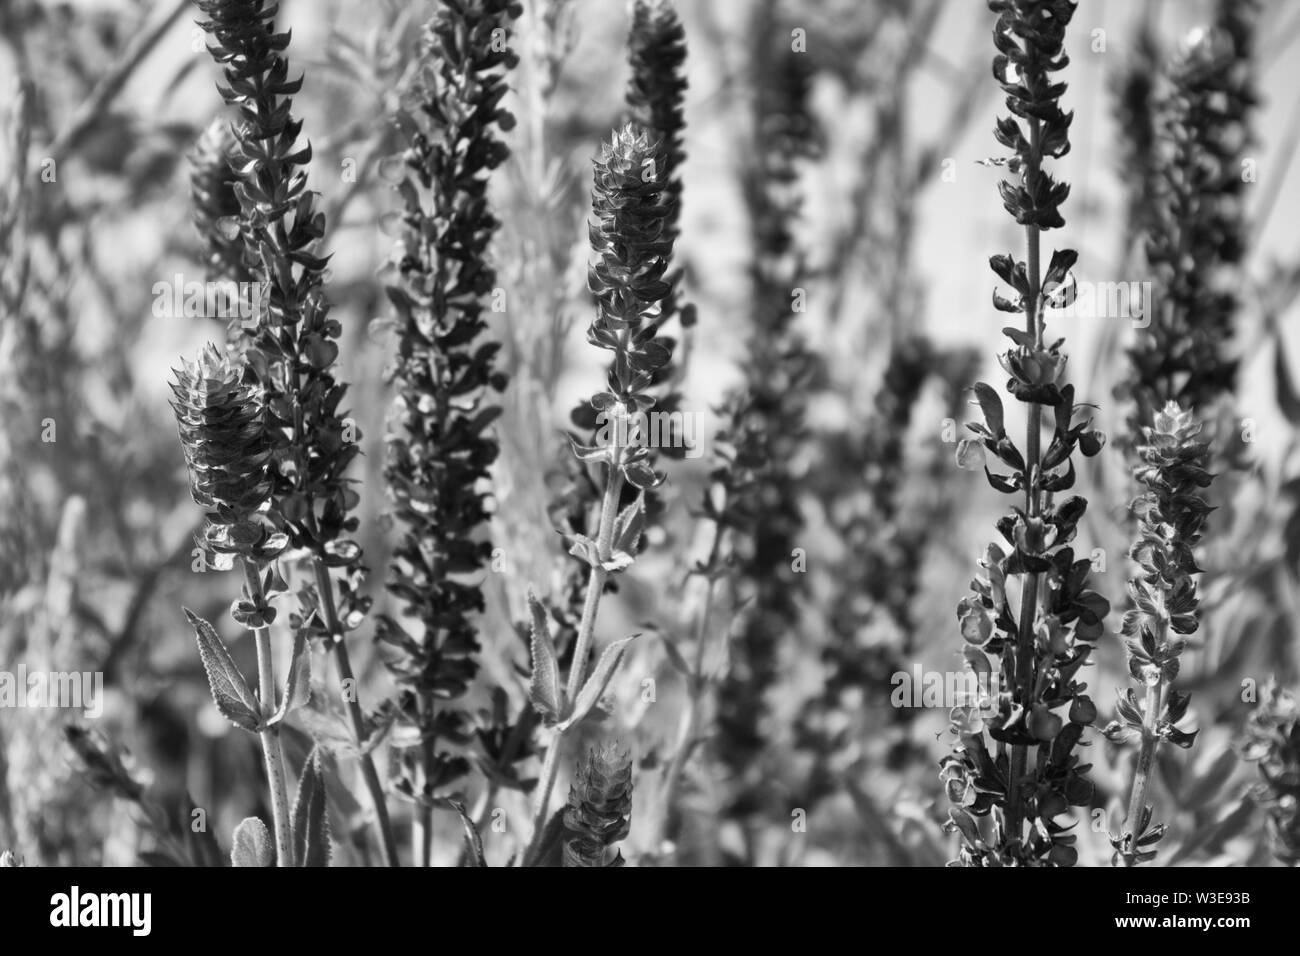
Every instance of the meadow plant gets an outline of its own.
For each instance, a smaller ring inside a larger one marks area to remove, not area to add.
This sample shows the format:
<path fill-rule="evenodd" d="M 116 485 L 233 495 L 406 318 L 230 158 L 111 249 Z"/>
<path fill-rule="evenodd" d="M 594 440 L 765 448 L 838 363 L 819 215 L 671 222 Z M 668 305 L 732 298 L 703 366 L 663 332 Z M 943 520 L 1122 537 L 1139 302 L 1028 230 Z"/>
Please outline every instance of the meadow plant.
<path fill-rule="evenodd" d="M 649 390 L 654 374 L 668 362 L 671 352 L 655 338 L 658 304 L 670 289 L 663 279 L 672 245 L 662 237 L 667 208 L 660 200 L 664 186 L 662 145 L 630 123 L 616 132 L 595 161 L 590 236 L 595 258 L 589 268 L 589 286 L 597 301 L 597 314 L 588 329 L 588 342 L 613 354 L 605 389 L 592 395 L 590 405 L 617 425 L 656 403 Z M 588 580 L 567 681 L 561 684 L 559 662 L 546 610 L 535 597 L 530 597 L 533 621 L 531 701 L 547 726 L 553 727 L 534 801 L 535 823 L 532 856 L 536 857 L 546 824 L 564 736 L 590 713 L 605 689 L 632 637 L 609 643 L 589 673 L 588 658 L 594 649 L 597 612 L 608 578 L 631 566 L 640 547 L 645 524 L 644 493 L 664 480 L 649 464 L 650 450 L 638 442 L 635 431 L 629 444 L 620 443 L 626 429 L 614 426 L 603 443 L 588 445 L 572 441 L 572 453 L 581 461 L 603 465 L 604 485 L 595 539 L 581 533 L 570 535 L 570 554 L 588 568 Z M 620 495 L 625 486 L 635 490 L 634 502 L 620 509 Z"/>
<path fill-rule="evenodd" d="M 994 71 L 1012 115 L 998 119 L 995 138 L 1014 155 L 997 161 L 1016 177 L 999 185 L 1004 207 L 1026 231 L 1026 260 L 998 254 L 989 260 L 993 272 L 1017 294 L 1015 300 L 993 293 L 997 310 L 1024 315 L 1024 326 L 1003 329 L 1013 346 L 997 359 L 1008 376 L 1007 391 L 1026 408 L 1028 424 L 1023 452 L 1008 434 L 1002 400 L 995 389 L 981 382 L 973 387 L 985 421 L 967 426 L 977 437 L 959 444 L 958 464 L 983 471 L 994 490 L 1023 499 L 996 525 L 1006 545 L 990 544 L 981 561 L 984 572 L 957 610 L 966 664 L 985 679 L 996 669 L 1000 691 L 987 709 L 974 705 L 953 709 L 951 727 L 958 740 L 940 772 L 952 804 L 949 827 L 961 833 L 960 866 L 1072 865 L 1077 861 L 1076 837 L 1057 820 L 1072 806 L 1088 806 L 1094 789 L 1076 748 L 1097 714 L 1080 674 L 1102 632 L 1109 602 L 1088 587 L 1089 559 L 1077 559 L 1070 545 L 1088 502 L 1077 495 L 1056 503 L 1056 494 L 1074 486 L 1073 450 L 1094 456 L 1104 443 L 1074 400 L 1074 387 L 1066 382 L 1063 340 L 1047 341 L 1043 312 L 1052 290 L 1063 287 L 1078 255 L 1072 250 L 1056 250 L 1043 272 L 1040 253 L 1041 233 L 1065 225 L 1059 207 L 1070 191 L 1044 168 L 1044 161 L 1067 153 L 1071 118 L 1058 105 L 1066 86 L 1051 77 L 1069 63 L 1062 44 L 1076 5 L 1070 0 L 989 0 L 996 15 Z M 983 463 L 986 453 L 1013 471 L 1009 476 L 992 472 Z M 1053 432 L 1045 450 L 1042 445 L 1044 411 Z M 991 817 L 991 833 L 980 829 L 979 817 Z"/>
<path fill-rule="evenodd" d="M 390 616 L 380 617 L 376 637 L 395 652 L 387 663 L 400 685 L 396 714 L 413 741 L 401 754 L 397 788 L 417 802 L 416 859 L 427 866 L 432 852 L 432 810 L 470 770 L 469 758 L 446 747 L 464 748 L 473 739 L 471 716 L 457 705 L 478 673 L 478 616 L 485 609 L 481 585 L 468 578 L 482 569 L 493 551 L 485 532 L 489 516 L 484 486 L 499 449 L 490 429 L 501 410 L 490 398 L 506 386 L 506 377 L 493 363 L 501 344 L 485 339 L 484 312 L 497 280 L 487 252 L 498 223 L 487 207 L 488 177 L 509 155 L 495 131 L 511 129 L 515 120 L 501 105 L 516 58 L 505 42 L 520 5 L 504 0 L 444 4 L 426 28 L 421 73 L 409 99 L 419 111 L 398 113 L 397 124 L 407 145 L 402 157 L 405 173 L 396 188 L 403 201 L 401 242 L 393 256 L 401 280 L 387 289 L 397 317 L 397 353 L 391 370 L 398 392 L 384 475 L 401 533 L 390 562 L 387 586 L 413 628 Z"/>
<path fill-rule="evenodd" d="M 1198 600 L 1194 576 L 1199 572 L 1194 553 L 1211 506 L 1197 493 L 1212 483 L 1207 469 L 1208 446 L 1196 439 L 1202 427 L 1191 415 L 1170 401 L 1156 415 L 1153 424 L 1145 427 L 1138 451 L 1142 464 L 1134 473 L 1145 489 L 1131 507 L 1138 520 L 1138 538 L 1129 554 L 1143 572 L 1128 584 L 1133 607 L 1123 615 L 1122 633 L 1129 656 L 1129 673 L 1143 693 L 1141 701 L 1131 688 L 1118 704 L 1120 718 L 1108 725 L 1105 735 L 1115 743 L 1138 737 L 1139 747 L 1126 818 L 1121 835 L 1112 838 L 1116 859 L 1130 865 L 1155 859 L 1157 845 L 1167 829 L 1165 824 L 1151 825 L 1153 811 L 1147 800 L 1157 748 L 1163 740 L 1185 749 L 1192 746 L 1197 733 L 1179 730 L 1191 699 L 1173 689 L 1188 636 L 1198 629 Z"/>
<path fill-rule="evenodd" d="M 1271 849 L 1276 859 L 1288 866 L 1300 866 L 1300 705 L 1292 693 L 1279 687 L 1275 680 L 1269 680 L 1246 724 L 1241 750 L 1244 759 L 1256 762 L 1261 780 L 1259 788 L 1261 801 L 1268 814 Z"/>
<path fill-rule="evenodd" d="M 243 261 L 254 279 L 268 287 L 244 361 L 264 394 L 266 426 L 273 449 L 271 520 L 293 549 L 307 552 L 315 584 L 301 591 L 302 608 L 290 621 L 297 633 L 323 640 L 332 650 L 364 780 L 370 792 L 386 860 L 396 866 L 398 859 L 383 789 L 367 745 L 371 730 L 359 700 L 345 635 L 361 625 L 371 601 L 359 591 L 364 572 L 359 545 L 345 537 L 358 529 L 358 518 L 348 515 L 360 499 L 344 474 L 359 451 L 360 433 L 341 406 L 347 388 L 334 375 L 341 325 L 331 317 L 323 289 L 327 260 L 312 251 L 324 234 L 324 215 L 315 210 L 316 195 L 306 187 L 306 167 L 312 156 L 310 145 L 297 147 L 302 123 L 292 117 L 293 97 L 302 87 L 302 78 L 291 79 L 285 54 L 290 35 L 275 30 L 276 5 L 265 0 L 197 0 L 210 41 L 209 52 L 223 70 L 226 83 L 218 92 L 239 114 L 230 164 L 240 179 L 232 188 L 240 203 L 239 233 L 244 245 Z M 335 569 L 344 572 L 341 581 L 331 578 Z M 258 595 L 251 592 L 246 599 L 257 605 Z M 249 573 L 250 592 L 257 575 Z"/>
<path fill-rule="evenodd" d="M 1212 422 L 1224 398 L 1233 392 L 1239 361 L 1230 349 L 1239 304 L 1235 272 L 1245 253 L 1244 202 L 1251 175 L 1243 161 L 1252 141 L 1249 119 L 1257 100 L 1250 64 L 1255 3 L 1220 3 L 1215 25 L 1193 31 L 1163 71 L 1154 96 L 1154 133 L 1129 132 L 1153 137 L 1147 162 L 1137 168 L 1148 196 L 1130 216 L 1145 232 L 1145 259 L 1160 295 L 1149 327 L 1139 330 L 1128 353 L 1133 375 L 1118 393 L 1133 402 L 1127 433 L 1135 439 L 1169 400 L 1203 420 Z"/>
<path fill-rule="evenodd" d="M 815 121 L 808 106 L 812 77 L 807 58 L 791 50 L 771 4 L 758 7 L 747 30 L 754 94 L 749 117 L 750 149 L 740 173 L 751 244 L 749 274 L 753 326 L 747 341 L 744 383 L 724 400 L 719 442 L 730 451 L 720 466 L 732 472 L 724 481 L 728 491 L 709 518 L 742 531 L 737 537 L 731 574 L 737 600 L 747 602 L 733 623 L 727 672 L 717 689 L 716 752 L 732 783 L 724 814 L 752 835 L 753 821 L 771 806 L 762 760 L 767 748 L 768 694 L 777 678 L 781 645 L 797 626 L 805 579 L 794 564 L 802 530 L 800 452 L 806 441 L 806 388 L 816 363 L 795 323 L 798 291 L 805 272 L 804 254 L 794 235 L 803 202 L 799 185 L 803 162 L 813 155 Z M 746 853 L 753 858 L 753 840 L 747 839 Z"/>

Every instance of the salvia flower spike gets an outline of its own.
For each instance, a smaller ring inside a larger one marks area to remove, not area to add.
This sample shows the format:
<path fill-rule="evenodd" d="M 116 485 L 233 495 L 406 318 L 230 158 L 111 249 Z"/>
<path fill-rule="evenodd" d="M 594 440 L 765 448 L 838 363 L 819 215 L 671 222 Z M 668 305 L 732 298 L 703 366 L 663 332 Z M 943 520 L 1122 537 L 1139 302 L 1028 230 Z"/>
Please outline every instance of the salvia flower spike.
<path fill-rule="evenodd" d="M 668 361 L 671 352 L 655 339 L 659 302 L 669 289 L 663 277 L 672 243 L 662 238 L 667 207 L 661 202 L 663 154 L 661 143 L 630 124 L 615 132 L 595 161 L 590 239 L 595 256 L 588 269 L 588 285 L 597 298 L 597 313 L 588 330 L 588 342 L 613 354 L 605 390 L 592 395 L 591 406 L 607 416 L 592 445 L 571 441 L 576 459 L 604 466 L 604 486 L 595 539 L 579 533 L 570 536 L 570 553 L 588 566 L 588 579 L 568 677 L 562 694 L 548 662 L 556 657 L 547 614 L 533 598 L 533 702 L 556 732 L 547 750 L 534 798 L 534 835 L 529 856 L 535 855 L 545 832 L 550 795 L 555 783 L 562 738 L 587 715 L 617 668 L 630 637 L 608 645 L 587 677 L 601 597 L 611 576 L 629 568 L 637 556 L 645 524 L 644 493 L 664 480 L 648 463 L 649 453 L 633 417 L 656 404 L 649 390 L 655 372 Z M 639 492 L 633 502 L 620 510 L 620 495 L 626 484 Z"/>
<path fill-rule="evenodd" d="M 1247 190 L 1242 163 L 1253 141 L 1248 121 L 1258 101 L 1249 64 L 1254 21 L 1259 12 L 1255 0 L 1221 2 L 1214 26 L 1196 31 L 1163 70 L 1164 94 L 1157 99 L 1156 131 L 1160 148 L 1152 151 L 1153 174 L 1145 215 L 1145 254 L 1160 300 L 1149 304 L 1148 326 L 1135 335 L 1128 353 L 1132 380 L 1117 391 L 1133 401 L 1127 432 L 1136 437 L 1167 401 L 1175 401 L 1203 421 L 1212 422 L 1221 403 L 1234 391 L 1239 363 L 1230 346 L 1239 299 L 1232 286 L 1247 246 L 1244 209 Z"/>
<path fill-rule="evenodd" d="M 632 121 L 661 140 L 663 147 L 663 203 L 667 211 L 663 238 L 672 243 L 677 239 L 682 189 L 680 170 L 686 157 L 683 142 L 685 124 L 683 112 L 687 83 L 684 71 L 686 55 L 685 30 L 670 0 L 636 0 L 632 8 L 632 23 L 628 37 L 630 76 L 626 97 Z M 677 275 L 669 275 L 669 283 L 673 288 L 663 303 L 661 321 L 670 319 L 677 311 L 676 296 Z M 690 314 L 684 314 L 683 325 L 690 324 Z"/>
<path fill-rule="evenodd" d="M 264 291 L 258 298 L 257 322 L 244 355 L 249 369 L 266 393 L 266 417 L 275 450 L 270 517 L 292 546 L 311 553 L 316 592 L 316 634 L 331 645 L 341 683 L 355 682 L 344 633 L 361 626 L 372 600 L 359 591 L 365 571 L 360 546 L 348 538 L 360 523 L 351 513 L 360 500 L 345 472 L 360 452 L 361 434 L 342 406 L 347 387 L 334 376 L 341 325 L 329 316 L 330 305 L 322 289 L 328 260 L 315 253 L 325 229 L 324 215 L 316 209 L 316 194 L 307 188 L 306 168 L 313 156 L 310 144 L 298 146 L 302 122 L 293 118 L 293 97 L 300 91 L 304 77 L 290 78 L 286 54 L 291 34 L 275 30 L 278 4 L 270 0 L 196 0 L 213 59 L 222 67 L 227 85 L 217 87 L 225 102 L 239 112 L 230 166 L 239 179 L 232 187 L 240 206 L 239 231 L 244 247 L 243 262 Z M 381 784 L 370 751 L 363 749 L 359 762 L 371 796 L 387 863 L 397 866 L 398 856 Z M 363 746 L 368 737 L 367 721 L 356 693 L 346 693 L 346 703 L 353 734 Z M 336 600 L 332 569 L 343 569 Z"/>
<path fill-rule="evenodd" d="M 462 743 L 470 733 L 469 715 L 454 705 L 477 675 L 479 648 L 475 616 L 485 608 L 482 587 L 463 578 L 483 568 L 493 549 L 483 533 L 490 519 L 482 486 L 499 451 L 491 427 L 501 410 L 491 399 L 506 386 L 506 376 L 493 365 L 499 342 L 484 341 L 486 301 L 497 281 L 487 252 L 498 222 L 487 208 L 488 175 L 510 155 L 496 133 L 513 126 L 513 117 L 500 106 L 516 56 L 496 40 L 520 13 L 519 5 L 505 0 L 445 3 L 425 29 L 424 71 L 410 100 L 421 104 L 417 114 L 399 113 L 397 126 L 409 145 L 403 155 L 406 172 L 397 189 L 404 202 L 402 238 L 395 256 L 401 281 L 387 289 L 398 318 L 398 345 L 393 369 L 398 395 L 384 476 L 402 532 L 390 563 L 387 585 L 407 616 L 420 622 L 411 632 L 393 617 L 380 618 L 376 639 L 398 651 L 387 664 L 404 689 L 398 699 L 398 720 L 415 731 L 422 745 L 403 754 L 396 786 L 419 802 L 422 825 L 420 857 L 426 862 L 430 851 L 429 811 L 434 797 L 443 797 L 469 770 L 469 761 L 448 743 Z"/>
<path fill-rule="evenodd" d="M 755 87 L 748 132 L 750 148 L 741 175 L 751 241 L 750 284 L 753 324 L 748 340 L 744 383 L 728 395 L 721 411 L 723 424 L 715 443 L 721 452 L 704 505 L 706 515 L 736 531 L 726 568 L 739 600 L 747 602 L 729 646 L 729 667 L 717 690 L 718 751 L 732 781 L 725 814 L 748 827 L 750 817 L 770 805 L 763 758 L 768 749 L 769 692 L 779 678 L 782 639 L 798 629 L 807 575 L 793 572 L 791 557 L 803 527 L 800 491 L 804 477 L 797 464 L 808 437 L 805 397 L 817 365 L 798 327 L 790 296 L 805 274 L 804 250 L 794 234 L 805 198 L 800 183 L 804 162 L 813 158 L 820 132 L 809 104 L 813 77 L 809 56 L 791 50 L 773 4 L 759 4 L 746 30 L 752 45 L 749 66 Z M 716 507 L 710 499 L 716 490 L 721 501 Z"/>
<path fill-rule="evenodd" d="M 1202 428 L 1192 415 L 1171 401 L 1155 414 L 1153 424 L 1143 428 L 1143 440 L 1136 448 L 1141 462 L 1134 472 L 1145 489 L 1131 507 L 1139 522 L 1138 537 L 1129 554 L 1139 565 L 1142 573 L 1128 584 L 1133 607 L 1123 615 L 1122 633 L 1128 651 L 1130 675 L 1144 694 L 1142 701 L 1132 689 L 1119 701 L 1119 718 L 1106 727 L 1107 738 L 1119 742 L 1136 735 L 1140 742 L 1127 816 L 1121 834 L 1112 838 L 1116 859 L 1128 865 L 1153 859 L 1166 826 L 1151 826 L 1152 810 L 1145 798 L 1158 744 L 1163 740 L 1188 749 L 1197 735 L 1177 729 L 1187 710 L 1190 698 L 1171 689 L 1188 636 L 1198 628 L 1198 602 L 1195 575 L 1200 572 L 1193 553 L 1211 508 L 1199 492 L 1210 485 L 1212 477 L 1206 469 L 1209 445 L 1197 439 Z"/>
<path fill-rule="evenodd" d="M 183 362 L 171 386 L 175 398 L 172 403 L 188 468 L 192 498 L 209 513 L 200 543 L 211 554 L 238 554 L 262 563 L 282 551 L 288 538 L 274 530 L 264 516 L 273 485 L 268 471 L 273 446 L 265 424 L 265 408 L 260 387 L 246 380 L 241 369 L 210 343 L 196 360 Z"/>
<path fill-rule="evenodd" d="M 1240 753 L 1246 759 L 1256 762 L 1261 778 L 1260 801 L 1269 815 L 1269 833 L 1274 856 L 1286 866 L 1300 865 L 1300 703 L 1292 693 L 1279 687 L 1276 680 L 1270 680 L 1263 690 L 1258 704 L 1247 723 Z"/>
<path fill-rule="evenodd" d="M 998 120 L 994 136 L 1013 156 L 995 161 L 1015 176 L 999 186 L 1005 209 L 1026 229 L 1027 260 L 997 254 L 989 261 L 994 274 L 1015 292 L 1014 299 L 993 294 L 997 310 L 1024 316 L 1024 326 L 1003 329 L 1013 346 L 997 359 L 1009 376 L 1007 390 L 1028 408 L 1028 428 L 1023 451 L 1007 433 L 1001 395 L 986 383 L 973 388 L 984 422 L 966 426 L 977 436 L 959 445 L 958 464 L 982 463 L 987 455 L 1011 472 L 1003 475 L 982 467 L 993 488 L 1023 501 L 997 523 L 1003 542 L 990 544 L 981 562 L 984 572 L 957 610 L 966 666 L 990 682 L 979 699 L 953 709 L 951 728 L 957 738 L 953 753 L 943 760 L 941 775 L 952 803 L 949 827 L 962 834 L 959 865 L 1072 865 L 1078 859 L 1070 824 L 1058 820 L 1070 806 L 1087 806 L 1094 789 L 1075 749 L 1097 712 L 1080 677 L 1110 606 L 1103 596 L 1088 587 L 1089 559 L 1077 559 L 1070 545 L 1087 504 L 1079 495 L 1056 501 L 1076 480 L 1072 452 L 1095 455 L 1104 443 L 1065 378 L 1066 357 L 1059 341 L 1046 342 L 1042 309 L 1067 282 L 1077 254 L 1069 249 L 1055 251 L 1044 272 L 1040 262 L 1040 233 L 1065 225 L 1059 209 L 1070 189 L 1043 168 L 1043 162 L 1068 152 L 1070 117 L 1058 105 L 1066 86 L 1052 77 L 1068 64 L 1062 41 L 1075 9 L 1074 0 L 990 0 L 996 14 L 994 71 L 1011 114 Z M 1044 410 L 1053 433 L 1046 450 L 1041 447 Z M 992 816 L 991 833 L 978 826 L 977 817 Z"/>
<path fill-rule="evenodd" d="M 563 844 L 562 863 L 564 867 L 617 867 L 625 864 L 621 852 L 616 849 L 611 857 L 609 850 L 616 843 L 626 838 L 629 832 L 632 807 L 632 762 L 629 753 L 620 753 L 616 745 L 608 745 L 590 750 L 586 761 L 580 763 L 576 770 L 563 817 L 566 836 Z"/>
<path fill-rule="evenodd" d="M 240 281 L 248 281 L 249 271 L 243 262 L 244 245 L 240 236 L 240 204 L 233 188 L 238 178 L 229 165 L 238 141 L 226 117 L 217 117 L 200 137 L 190 158 L 190 190 L 196 229 L 202 241 L 210 274 L 214 277 Z"/>

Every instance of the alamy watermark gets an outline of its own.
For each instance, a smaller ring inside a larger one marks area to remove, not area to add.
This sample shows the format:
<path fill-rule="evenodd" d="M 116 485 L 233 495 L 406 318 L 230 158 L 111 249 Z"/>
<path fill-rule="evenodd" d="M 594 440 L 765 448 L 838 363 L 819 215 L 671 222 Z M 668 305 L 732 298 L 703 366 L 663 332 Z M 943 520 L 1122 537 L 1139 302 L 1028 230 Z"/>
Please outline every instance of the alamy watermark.
<path fill-rule="evenodd" d="M 900 670 L 891 675 L 890 682 L 893 687 L 890 697 L 890 705 L 896 708 L 939 708 L 974 707 L 989 716 L 996 710 L 1000 681 L 996 673 L 980 674 L 968 668 L 956 671 L 926 671 L 917 663 L 910 672 Z"/>
<path fill-rule="evenodd" d="M 87 719 L 98 719 L 103 713 L 103 672 L 51 671 L 34 670 L 29 672 L 25 664 L 20 664 L 16 671 L 0 670 L 0 708 L 33 708 L 80 709 Z"/>
<path fill-rule="evenodd" d="M 684 458 L 695 459 L 703 455 L 703 446 L 699 438 L 700 416 L 695 413 L 682 411 L 618 412 L 603 410 L 597 416 L 596 444 L 603 447 L 616 443 L 618 447 L 642 446 L 654 448 L 685 448 Z"/>
<path fill-rule="evenodd" d="M 252 320 L 258 316 L 263 302 L 270 300 L 271 290 L 269 281 L 260 282 L 223 280 L 207 281 L 185 281 L 183 274 L 176 273 L 171 281 L 161 280 L 154 283 L 151 290 L 154 297 L 151 314 L 160 318 L 203 318 Z"/>
<path fill-rule="evenodd" d="M 1042 292 L 1048 308 L 1061 318 L 1101 319 L 1130 319 L 1136 329 L 1145 329 L 1150 325 L 1153 306 L 1152 281 L 1123 280 L 1114 282 L 1075 281 L 1071 276 L 1065 283 L 1045 283 Z"/>

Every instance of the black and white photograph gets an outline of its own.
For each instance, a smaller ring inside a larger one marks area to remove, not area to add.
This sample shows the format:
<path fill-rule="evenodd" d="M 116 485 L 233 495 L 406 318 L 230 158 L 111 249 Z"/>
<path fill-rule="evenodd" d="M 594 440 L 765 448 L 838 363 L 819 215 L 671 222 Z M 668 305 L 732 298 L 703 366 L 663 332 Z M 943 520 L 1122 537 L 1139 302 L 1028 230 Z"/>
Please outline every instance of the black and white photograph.
<path fill-rule="evenodd" d="M 1275 0 L 0 0 L 0 867 L 44 887 L 32 924 L 149 935 L 149 898 L 113 900 L 111 871 L 208 868 L 1093 868 L 1110 872 L 1092 909 L 1099 926 L 1202 928 L 1220 942 L 1265 924 L 1247 892 L 1208 873 L 1300 865 L 1300 3 Z M 941 871 L 924 878 L 932 896 L 962 893 Z"/>

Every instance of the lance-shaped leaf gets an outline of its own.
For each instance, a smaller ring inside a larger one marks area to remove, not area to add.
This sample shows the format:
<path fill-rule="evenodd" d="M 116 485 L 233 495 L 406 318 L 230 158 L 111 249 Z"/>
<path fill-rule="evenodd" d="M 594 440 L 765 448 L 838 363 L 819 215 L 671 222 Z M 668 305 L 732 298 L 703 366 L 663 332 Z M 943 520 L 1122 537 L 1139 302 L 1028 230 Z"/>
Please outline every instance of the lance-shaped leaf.
<path fill-rule="evenodd" d="M 267 827 L 258 817 L 244 818 L 234 831 L 231 855 L 231 862 L 233 867 L 267 867 L 274 866 L 274 849 L 272 839 Z"/>
<path fill-rule="evenodd" d="M 310 680 L 311 674 L 310 649 L 305 628 L 296 630 L 289 671 L 282 698 L 278 708 L 266 724 L 267 728 L 275 726 L 281 722 L 293 711 L 306 704 L 311 695 Z"/>
<path fill-rule="evenodd" d="M 617 668 L 628 646 L 638 635 L 633 635 L 627 638 L 614 642 L 605 649 L 596 666 L 575 699 L 572 710 L 556 728 L 562 733 L 583 720 L 600 699 Z"/>
<path fill-rule="evenodd" d="M 636 556 L 638 543 L 645 525 L 645 514 L 644 493 L 642 493 L 626 508 L 617 516 L 614 533 L 614 548 L 616 553 L 621 551 L 630 556 Z"/>
<path fill-rule="evenodd" d="M 988 428 L 995 438 L 1001 438 L 1005 433 L 1004 414 L 1002 402 L 996 391 L 986 383 L 981 382 L 974 385 L 973 389 L 984 416 Z"/>
<path fill-rule="evenodd" d="M 529 692 L 531 702 L 547 724 L 554 724 L 563 715 L 564 701 L 557 658 L 545 607 L 530 589 L 528 599 L 532 618 L 531 641 L 532 671 Z"/>
<path fill-rule="evenodd" d="M 456 801 L 450 801 L 452 808 L 459 814 L 465 833 L 468 867 L 487 867 L 481 836 L 475 823 L 469 816 L 463 803 Z"/>
<path fill-rule="evenodd" d="M 522 866 L 539 868 L 560 867 L 563 841 L 566 832 L 564 824 L 564 806 L 554 812 L 525 854 Z"/>
<path fill-rule="evenodd" d="M 329 865 L 331 854 L 330 832 L 326 807 L 326 783 L 321 769 L 318 751 L 314 747 L 306 762 L 299 782 L 293 812 L 293 839 L 294 859 L 299 867 L 324 867 Z"/>
<path fill-rule="evenodd" d="M 215 705 L 220 713 L 237 726 L 250 732 L 257 732 L 260 726 L 259 705 L 254 694 L 212 625 L 183 607 L 185 614 L 195 632 L 201 659 Z"/>
<path fill-rule="evenodd" d="M 597 543 L 581 533 L 577 533 L 567 537 L 570 542 L 569 554 L 582 560 L 590 566 L 595 567 L 600 564 L 599 550 Z"/>

